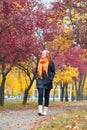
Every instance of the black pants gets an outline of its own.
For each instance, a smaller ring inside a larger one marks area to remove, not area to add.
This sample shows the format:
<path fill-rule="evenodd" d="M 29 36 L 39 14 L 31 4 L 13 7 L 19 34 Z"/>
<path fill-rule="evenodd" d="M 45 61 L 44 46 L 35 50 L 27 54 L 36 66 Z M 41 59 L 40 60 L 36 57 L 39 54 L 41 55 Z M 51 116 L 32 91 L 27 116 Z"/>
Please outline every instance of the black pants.
<path fill-rule="evenodd" d="M 50 90 L 51 89 L 48 89 L 38 88 L 38 105 L 43 105 L 43 97 L 44 99 L 44 106 L 48 107 L 49 103 Z"/>

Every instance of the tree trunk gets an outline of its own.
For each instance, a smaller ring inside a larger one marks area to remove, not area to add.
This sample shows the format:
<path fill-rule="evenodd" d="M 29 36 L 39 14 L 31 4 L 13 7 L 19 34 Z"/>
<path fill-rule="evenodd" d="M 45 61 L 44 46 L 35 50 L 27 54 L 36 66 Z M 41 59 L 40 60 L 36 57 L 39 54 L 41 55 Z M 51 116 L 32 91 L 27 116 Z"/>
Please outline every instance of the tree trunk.
<path fill-rule="evenodd" d="M 54 89 L 53 96 L 53 103 L 55 100 L 55 94 L 57 86 L 57 84 Z"/>
<path fill-rule="evenodd" d="M 61 87 L 61 101 L 63 101 L 64 95 L 64 87 L 65 86 Z"/>
<path fill-rule="evenodd" d="M 81 100 L 81 96 L 82 98 L 81 93 L 81 86 L 82 80 L 80 80 L 79 83 L 78 88 L 76 93 L 77 95 L 76 94 L 77 99 L 76 97 L 77 101 Z"/>
<path fill-rule="evenodd" d="M 77 101 L 82 100 L 83 100 L 83 92 L 84 86 L 86 79 L 86 75 L 84 75 L 82 79 L 80 79 L 78 86 L 77 88 L 76 80 L 74 79 L 76 91 L 76 99 Z"/>
<path fill-rule="evenodd" d="M 74 87 L 72 83 L 72 90 L 71 97 L 71 101 L 74 101 L 74 96 L 73 91 L 74 93 Z"/>
<path fill-rule="evenodd" d="M 68 101 L 68 83 L 64 83 L 65 93 L 65 101 Z"/>
<path fill-rule="evenodd" d="M 85 84 L 86 79 L 86 75 L 85 76 L 84 74 L 83 79 L 81 90 L 81 94 L 83 100 L 83 92 Z"/>
<path fill-rule="evenodd" d="M 63 87 L 62 83 L 60 83 L 61 93 L 60 101 L 63 101 L 64 95 L 64 85 Z"/>
<path fill-rule="evenodd" d="M 77 92 L 77 83 L 76 78 L 73 78 L 74 83 L 75 87 L 75 91 Z"/>
<path fill-rule="evenodd" d="M 2 75 L 2 80 L 0 88 L 0 106 L 4 106 L 4 89 L 6 77 L 5 75 Z"/>
<path fill-rule="evenodd" d="M 35 76 L 32 77 L 34 78 L 32 78 L 30 83 L 28 87 L 26 88 L 24 93 L 23 104 L 25 105 L 27 102 L 28 93 L 30 89 L 31 88 L 35 78 Z"/>

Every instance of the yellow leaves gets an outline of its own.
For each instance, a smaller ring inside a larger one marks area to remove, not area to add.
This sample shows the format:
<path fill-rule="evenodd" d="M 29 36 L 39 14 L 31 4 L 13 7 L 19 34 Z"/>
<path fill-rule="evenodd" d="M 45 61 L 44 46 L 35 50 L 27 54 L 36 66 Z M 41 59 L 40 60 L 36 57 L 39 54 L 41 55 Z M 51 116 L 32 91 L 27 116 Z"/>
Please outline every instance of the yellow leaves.
<path fill-rule="evenodd" d="M 77 19 L 81 16 L 77 13 L 76 13 L 73 15 L 74 19 Z"/>
<path fill-rule="evenodd" d="M 63 75 L 63 81 L 66 82 L 72 82 L 72 77 L 77 77 L 78 76 L 78 72 L 77 68 L 75 68 L 68 66 L 70 67 L 65 67 L 65 69 Z"/>
<path fill-rule="evenodd" d="M 21 4 L 17 2 L 13 2 L 13 3 L 17 8 L 22 9 L 22 5 Z"/>
<path fill-rule="evenodd" d="M 61 53 L 62 53 L 68 48 L 71 46 L 71 41 L 66 38 L 67 37 L 57 36 L 56 38 L 52 43 L 51 47 L 54 49 L 57 48 L 55 49 L 60 49 Z"/>
<path fill-rule="evenodd" d="M 85 13 L 81 14 L 80 10 L 78 13 L 74 8 L 70 10 L 70 13 L 68 9 L 67 8 L 68 11 L 71 15 L 71 20 L 69 16 L 65 16 L 63 20 L 63 24 L 66 25 L 70 25 L 72 21 L 76 21 L 80 19 L 82 19 L 84 23 L 85 22 L 87 21 L 83 20 L 87 18 L 87 13 Z M 84 5 L 83 4 L 85 3 L 79 3 L 77 4 L 82 4 L 78 6 Z"/>
<path fill-rule="evenodd" d="M 19 89 L 20 85 L 19 87 L 19 82 L 16 77 L 15 75 L 11 74 L 10 73 L 7 77 L 6 84 L 6 92 L 10 94 L 13 94 L 11 93 L 15 94 L 19 94 Z"/>
<path fill-rule="evenodd" d="M 72 30 L 69 28 L 65 28 L 64 31 L 64 33 L 68 33 L 67 34 L 71 32 Z"/>
<path fill-rule="evenodd" d="M 80 19 L 83 21 L 81 22 L 86 22 L 86 20 L 85 20 L 87 17 L 87 13 L 82 14 L 82 15 L 79 13 L 74 13 L 73 16 L 73 20 Z"/>
<path fill-rule="evenodd" d="M 11 23 L 7 23 L 7 27 L 11 26 Z"/>
<path fill-rule="evenodd" d="M 69 16 L 65 16 L 63 20 L 63 23 L 67 25 L 68 23 L 69 25 L 71 21 L 69 17 Z"/>
<path fill-rule="evenodd" d="M 19 70 L 14 68 L 13 69 L 9 74 L 8 74 L 6 82 L 6 92 L 10 92 L 8 93 L 11 94 L 13 93 L 14 95 L 19 94 L 22 92 L 23 93 L 28 84 L 27 85 L 27 81 L 29 84 L 29 81 L 27 77 L 25 76 L 23 72 L 19 72 Z"/>
<path fill-rule="evenodd" d="M 87 18 L 87 13 L 85 13 L 84 16 L 84 18 Z"/>
<path fill-rule="evenodd" d="M 62 72 L 61 69 L 60 71 L 59 69 L 55 76 L 54 82 L 62 81 L 65 82 L 72 82 L 72 78 L 74 77 L 78 77 L 78 69 L 76 68 L 74 68 L 70 66 L 65 66 L 64 64 Z"/>
<path fill-rule="evenodd" d="M 51 22 L 55 19 L 52 18 L 48 18 L 48 21 Z"/>
<path fill-rule="evenodd" d="M 76 10 L 71 10 L 72 18 L 73 21 L 75 21 L 75 20 L 80 18 L 82 16 L 78 13 L 74 11 Z M 65 25 L 69 25 L 71 22 L 71 20 L 69 16 L 65 16 L 63 20 L 63 22 Z"/>
<path fill-rule="evenodd" d="M 81 1 L 77 3 L 76 2 L 77 7 L 86 7 L 86 2 Z"/>

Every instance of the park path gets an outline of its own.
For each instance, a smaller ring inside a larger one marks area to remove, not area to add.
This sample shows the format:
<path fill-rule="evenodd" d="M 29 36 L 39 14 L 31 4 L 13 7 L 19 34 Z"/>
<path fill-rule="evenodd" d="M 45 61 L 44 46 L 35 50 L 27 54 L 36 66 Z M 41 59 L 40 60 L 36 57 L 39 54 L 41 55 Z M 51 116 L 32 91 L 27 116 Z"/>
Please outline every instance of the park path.
<path fill-rule="evenodd" d="M 83 104 L 85 103 L 79 103 L 81 104 L 63 105 L 49 106 L 49 111 L 48 116 L 40 116 L 36 113 L 39 112 L 35 109 L 31 109 L 19 110 L 11 110 L 1 111 L 0 114 L 0 130 L 36 130 L 37 126 L 38 126 L 49 121 L 51 117 L 58 113 L 68 111 L 72 109 L 81 108 L 87 108 L 87 103 Z"/>
<path fill-rule="evenodd" d="M 38 111 L 34 109 L 32 110 L 33 109 L 28 109 L 26 110 L 12 110 L 8 111 L 10 110 L 0 112 L 0 130 L 35 130 L 34 127 L 39 123 L 46 119 L 46 120 L 48 119 L 47 116 L 39 116 L 37 113 Z M 57 110 L 52 110 L 52 108 L 49 112 L 48 117 L 57 113 Z"/>

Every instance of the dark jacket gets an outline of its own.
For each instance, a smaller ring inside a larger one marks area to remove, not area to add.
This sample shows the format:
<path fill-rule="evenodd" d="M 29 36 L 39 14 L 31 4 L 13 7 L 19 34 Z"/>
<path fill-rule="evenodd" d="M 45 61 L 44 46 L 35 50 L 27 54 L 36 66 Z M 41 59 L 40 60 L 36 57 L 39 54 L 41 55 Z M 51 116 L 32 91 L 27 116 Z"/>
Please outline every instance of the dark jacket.
<path fill-rule="evenodd" d="M 48 89 L 52 89 L 52 81 L 54 77 L 55 73 L 55 67 L 53 61 L 48 65 L 48 78 L 45 73 L 45 72 L 42 73 L 42 77 L 44 78 L 40 79 L 37 75 L 36 73 L 36 82 L 37 88 L 43 88 Z"/>

